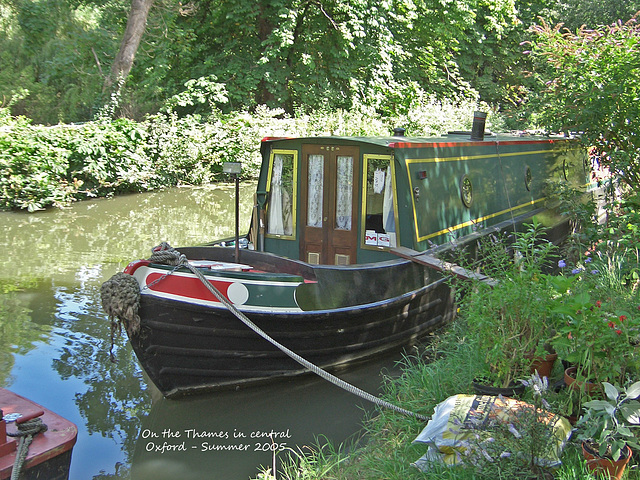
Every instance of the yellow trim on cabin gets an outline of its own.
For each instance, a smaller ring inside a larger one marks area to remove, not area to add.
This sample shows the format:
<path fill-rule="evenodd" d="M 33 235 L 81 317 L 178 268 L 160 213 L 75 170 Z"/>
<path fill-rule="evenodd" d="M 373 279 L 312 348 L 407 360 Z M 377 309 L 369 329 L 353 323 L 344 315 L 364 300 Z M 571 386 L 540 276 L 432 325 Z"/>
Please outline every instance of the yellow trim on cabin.
<path fill-rule="evenodd" d="M 427 235 L 422 237 L 418 238 L 418 242 L 424 241 L 431 238 L 437 237 L 437 236 L 455 231 L 465 227 L 471 226 L 489 219 L 527 207 L 532 206 L 542 201 L 546 201 L 546 197 L 542 197 L 542 198 L 535 200 L 510 208 L 488 215 L 459 224 Z"/>
<path fill-rule="evenodd" d="M 455 161 L 477 160 L 482 159 L 503 157 L 516 156 L 529 155 L 554 152 L 552 150 L 538 150 L 534 151 L 517 152 L 501 153 L 496 152 L 496 153 L 480 155 L 449 157 L 438 157 L 422 159 L 406 159 L 407 165 L 417 163 L 435 163 Z"/>
<path fill-rule="evenodd" d="M 276 154 L 285 155 L 289 155 L 293 156 L 293 162 L 292 184 L 293 189 L 292 194 L 292 235 L 282 235 L 265 233 L 265 238 L 275 238 L 289 240 L 296 240 L 297 222 L 297 191 L 298 177 L 297 173 L 298 167 L 298 150 L 272 149 L 270 153 L 269 166 L 266 187 L 267 195 L 269 196 L 271 192 L 271 184 L 274 158 Z M 268 208 L 266 212 L 268 215 Z"/>
<path fill-rule="evenodd" d="M 367 187 L 367 181 L 368 163 L 370 159 L 387 160 L 389 163 L 393 180 L 392 185 L 394 217 L 396 240 L 396 246 L 401 245 L 398 218 L 398 207 L 396 183 L 396 171 L 393 155 L 369 154 L 363 154 L 363 163 L 362 170 L 363 172 L 361 188 L 362 193 L 361 210 L 360 248 L 367 250 L 389 250 L 390 247 L 385 247 L 369 245 L 365 244 L 366 217 Z"/>
<path fill-rule="evenodd" d="M 410 189 L 413 212 L 414 227 L 415 237 L 417 242 L 421 242 L 449 232 L 455 231 L 465 227 L 470 226 L 488 219 L 535 204 L 545 199 L 546 197 L 495 213 L 476 219 L 474 219 L 446 229 L 420 237 L 419 234 L 418 222 L 414 191 L 414 184 L 409 167 L 410 164 L 452 162 L 476 160 L 515 156 L 534 155 L 548 153 L 553 153 L 551 149 L 530 151 L 501 153 L 497 152 L 490 154 L 449 157 L 438 157 L 422 159 L 405 159 L 406 169 Z"/>

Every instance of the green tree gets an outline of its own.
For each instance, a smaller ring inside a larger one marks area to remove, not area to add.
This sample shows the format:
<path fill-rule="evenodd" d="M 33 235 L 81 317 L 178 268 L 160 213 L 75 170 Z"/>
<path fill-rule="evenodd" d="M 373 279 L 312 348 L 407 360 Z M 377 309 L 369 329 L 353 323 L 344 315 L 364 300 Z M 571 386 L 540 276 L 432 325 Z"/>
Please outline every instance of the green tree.
<path fill-rule="evenodd" d="M 601 25 L 609 25 L 618 21 L 625 22 L 640 11 L 640 1 L 636 0 L 565 0 L 558 5 L 560 18 L 566 28 L 575 33 L 581 26 L 594 27 Z"/>
<path fill-rule="evenodd" d="M 531 53 L 539 63 L 536 73 L 539 89 L 530 104 L 530 108 L 539 113 L 539 121 L 551 131 L 580 133 L 584 143 L 588 146 L 596 148 L 602 162 L 618 178 L 632 189 L 636 189 L 640 182 L 640 97 L 640 26 L 633 20 L 624 24 L 618 23 L 593 29 L 582 28 L 576 34 L 562 29 L 562 25 L 551 26 L 545 23 L 534 27 L 535 39 L 532 44 Z"/>
<path fill-rule="evenodd" d="M 103 82 L 102 64 L 107 64 L 104 52 L 117 51 L 117 38 L 105 25 L 110 26 L 113 18 L 112 12 L 118 8 L 117 0 L 105 3 L 99 7 L 62 0 L 16 0 L 0 4 L 0 63 L 0 105 L 11 106 L 13 115 L 26 115 L 40 123 L 72 122 L 89 119 L 101 101 L 99 92 Z"/>

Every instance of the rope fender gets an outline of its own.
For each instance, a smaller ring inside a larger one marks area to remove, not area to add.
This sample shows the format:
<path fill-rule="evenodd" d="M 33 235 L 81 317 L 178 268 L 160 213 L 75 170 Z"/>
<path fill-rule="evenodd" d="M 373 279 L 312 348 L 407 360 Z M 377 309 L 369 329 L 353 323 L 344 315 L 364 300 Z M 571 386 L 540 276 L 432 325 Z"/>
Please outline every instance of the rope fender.
<path fill-rule="evenodd" d="M 217 299 L 232 313 L 248 327 L 261 337 L 269 342 L 298 363 L 327 381 L 345 390 L 377 405 L 428 422 L 429 417 L 412 412 L 377 397 L 348 383 L 305 359 L 278 342 L 261 329 L 239 310 L 208 281 L 201 271 L 189 263 L 185 255 L 171 247 L 166 241 L 152 249 L 152 256 L 148 259 L 153 263 L 161 263 L 176 266 L 184 266 L 190 270 Z M 138 289 L 138 303 L 139 301 L 139 284 L 134 280 Z M 130 275 L 124 274 L 132 278 Z"/>
<path fill-rule="evenodd" d="M 111 331 L 110 335 L 111 343 L 109 352 L 111 363 L 117 363 L 113 352 L 115 332 L 121 333 L 123 324 L 129 336 L 137 334 L 140 329 L 140 318 L 138 314 L 140 295 L 140 287 L 136 279 L 132 276 L 122 272 L 118 272 L 108 280 L 101 285 L 101 300 L 103 309 L 108 315 L 110 322 Z"/>

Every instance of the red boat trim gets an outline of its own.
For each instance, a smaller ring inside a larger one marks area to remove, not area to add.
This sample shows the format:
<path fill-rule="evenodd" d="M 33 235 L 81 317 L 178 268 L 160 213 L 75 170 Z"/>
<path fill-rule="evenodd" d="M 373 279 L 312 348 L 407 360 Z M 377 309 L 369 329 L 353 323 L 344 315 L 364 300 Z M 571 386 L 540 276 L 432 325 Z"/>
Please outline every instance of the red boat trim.
<path fill-rule="evenodd" d="M 197 299 L 214 302 L 220 302 L 202 283 L 197 277 L 171 276 L 167 276 L 163 281 L 149 287 L 150 290 L 161 293 L 176 295 L 188 298 Z M 228 290 L 231 285 L 237 282 L 226 282 L 213 280 L 209 280 L 212 285 L 226 298 L 233 303 L 228 294 Z M 151 272 L 145 279 L 146 284 L 149 285 L 161 278 L 164 274 L 155 272 Z"/>
<path fill-rule="evenodd" d="M 226 308 L 206 287 L 197 277 L 190 273 L 178 272 L 168 275 L 166 270 L 152 266 L 137 270 L 134 276 L 143 288 L 142 293 L 170 300 L 175 300 L 222 309 Z M 275 281 L 268 279 L 247 279 L 239 276 L 247 272 L 238 272 L 239 277 L 219 277 L 208 274 L 208 279 L 215 288 L 232 303 L 247 312 L 254 311 L 263 311 L 266 307 L 259 302 L 254 304 L 256 299 L 251 297 L 256 288 L 263 286 L 269 287 L 284 288 L 291 292 L 291 305 L 283 306 L 269 306 L 270 311 L 284 313 L 296 313 L 301 311 L 299 306 L 295 305 L 295 289 L 300 285 L 304 284 L 302 277 L 298 282 L 284 281 Z M 156 283 L 152 283 L 162 279 Z"/>
<path fill-rule="evenodd" d="M 516 140 L 506 141 L 495 140 L 481 141 L 457 142 L 428 142 L 424 143 L 402 142 L 393 142 L 389 144 L 389 148 L 442 148 L 465 147 L 474 146 L 519 145 L 550 144 L 555 143 L 556 139 L 538 139 L 536 140 L 528 140 L 520 141 Z"/>
<path fill-rule="evenodd" d="M 136 270 L 140 267 L 149 265 L 151 263 L 147 260 L 137 260 L 128 264 L 126 268 L 124 269 L 124 273 L 128 274 L 133 275 Z"/>
<path fill-rule="evenodd" d="M 550 144 L 557 143 L 558 140 L 554 139 L 542 139 L 544 140 L 519 141 L 515 140 L 503 141 L 495 142 L 497 143 L 501 146 L 508 145 L 512 145 L 535 144 Z"/>
<path fill-rule="evenodd" d="M 296 137 L 275 137 L 265 136 L 261 141 L 262 143 L 271 141 L 280 140 L 293 139 Z"/>

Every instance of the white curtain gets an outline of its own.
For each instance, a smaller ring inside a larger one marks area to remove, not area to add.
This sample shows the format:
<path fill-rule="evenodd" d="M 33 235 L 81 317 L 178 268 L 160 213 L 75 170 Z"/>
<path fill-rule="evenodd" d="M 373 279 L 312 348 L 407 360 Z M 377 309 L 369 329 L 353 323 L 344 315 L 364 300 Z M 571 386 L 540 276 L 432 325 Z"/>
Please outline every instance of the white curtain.
<path fill-rule="evenodd" d="M 272 174 L 269 207 L 268 233 L 273 234 L 284 234 L 284 230 L 282 200 L 282 181 L 283 159 L 281 155 L 275 155 Z"/>
<path fill-rule="evenodd" d="M 384 187 L 383 210 L 383 226 L 386 233 L 395 232 L 395 224 L 393 202 L 392 179 L 390 165 L 386 172 L 386 179 Z"/>
<path fill-rule="evenodd" d="M 347 156 L 337 156 L 337 183 L 336 206 L 336 229 L 343 230 L 351 230 L 352 222 L 352 199 L 353 161 L 353 157 Z"/>
<path fill-rule="evenodd" d="M 382 193 L 385 185 L 385 171 L 381 169 L 377 169 L 374 171 L 373 184 L 373 189 L 374 193 L 378 194 Z"/>
<path fill-rule="evenodd" d="M 322 228 L 323 202 L 324 167 L 324 155 L 310 155 L 308 165 L 308 198 L 307 225 L 313 227 Z"/>

